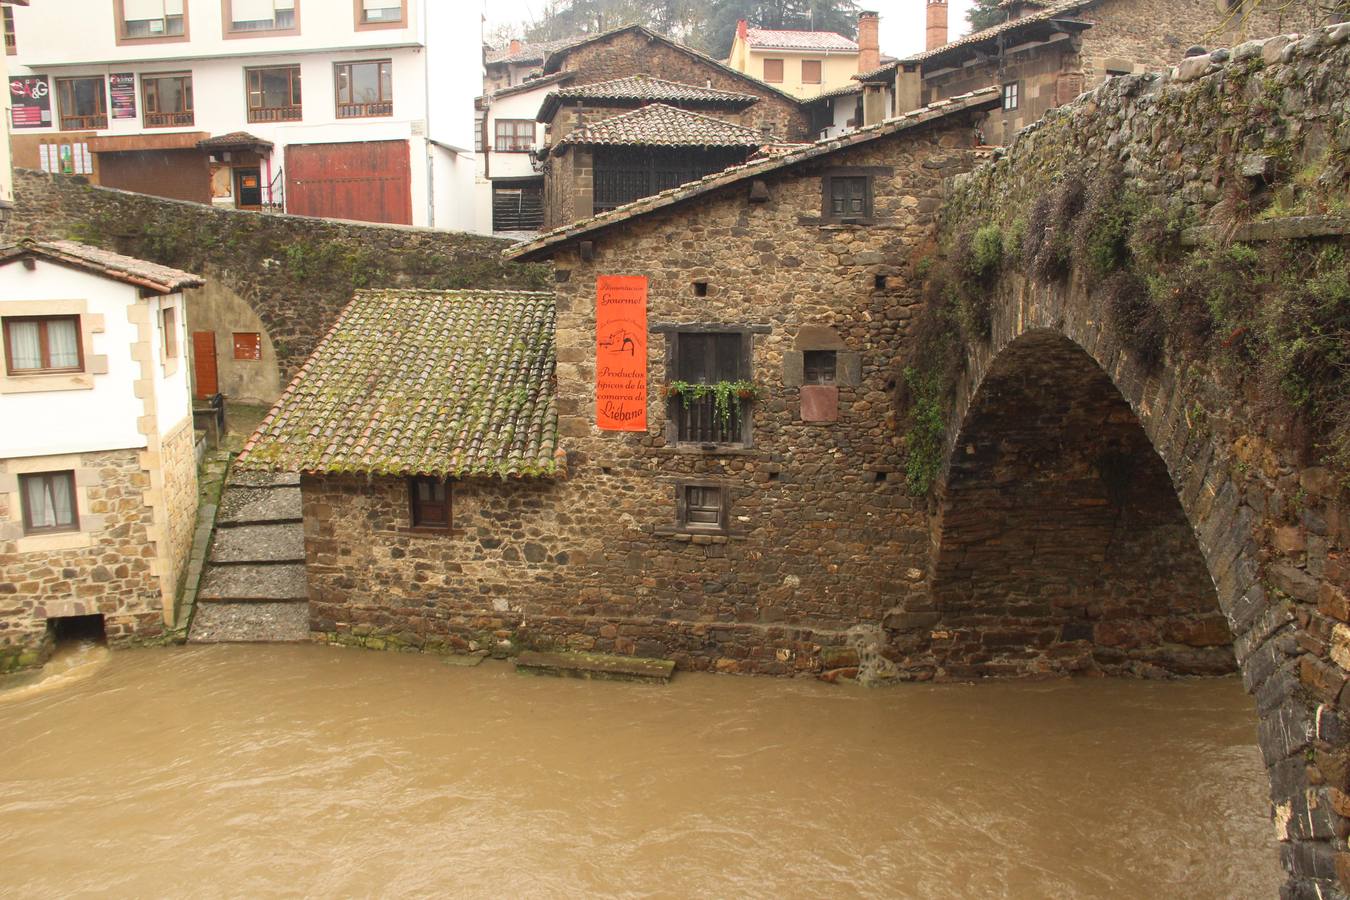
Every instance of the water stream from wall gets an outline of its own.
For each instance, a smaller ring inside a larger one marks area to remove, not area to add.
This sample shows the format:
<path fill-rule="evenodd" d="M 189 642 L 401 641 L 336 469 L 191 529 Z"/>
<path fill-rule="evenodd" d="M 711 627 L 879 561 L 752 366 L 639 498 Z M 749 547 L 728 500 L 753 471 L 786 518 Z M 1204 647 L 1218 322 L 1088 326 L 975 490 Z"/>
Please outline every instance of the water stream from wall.
<path fill-rule="evenodd" d="M 218 646 L 119 652 L 80 678 L 8 698 L 0 706 L 0 867 L 7 895 L 31 897 L 100 892 L 119 896 L 260 895 L 902 897 L 1270 897 L 1281 883 L 1251 702 L 1235 679 L 1164 682 L 1092 680 L 864 689 L 816 682 L 681 674 L 668 686 L 525 678 L 498 661 L 463 669 L 431 657 L 305 646 Z"/>

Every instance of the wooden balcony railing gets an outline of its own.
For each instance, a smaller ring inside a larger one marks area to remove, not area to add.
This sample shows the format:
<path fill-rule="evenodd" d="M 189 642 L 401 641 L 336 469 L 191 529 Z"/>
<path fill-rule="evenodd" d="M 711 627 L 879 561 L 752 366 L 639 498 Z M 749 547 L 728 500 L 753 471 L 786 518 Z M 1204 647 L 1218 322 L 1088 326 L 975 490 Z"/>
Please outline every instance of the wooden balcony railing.
<path fill-rule="evenodd" d="M 194 115 L 193 111 L 181 112 L 172 112 L 162 113 L 145 111 L 144 116 L 144 124 L 146 128 L 156 127 L 192 126 L 194 122 Z"/>
<path fill-rule="evenodd" d="M 732 398 L 729 414 L 725 419 L 719 413 L 713 396 L 709 395 L 698 399 L 690 398 L 686 405 L 685 398 L 677 396 L 670 399 L 670 414 L 677 427 L 677 438 L 680 442 L 703 443 L 744 443 L 744 427 L 748 400 Z"/>
<path fill-rule="evenodd" d="M 68 131 L 104 129 L 108 127 L 108 118 L 106 112 L 93 115 L 60 115 L 60 129 Z"/>
<path fill-rule="evenodd" d="M 251 108 L 248 112 L 248 122 L 253 123 L 282 122 L 299 121 L 302 117 L 302 108 L 299 104 L 292 106 Z"/>
<path fill-rule="evenodd" d="M 392 116 L 392 101 L 377 102 L 356 104 L 338 104 L 336 108 L 336 118 L 387 116 Z"/>

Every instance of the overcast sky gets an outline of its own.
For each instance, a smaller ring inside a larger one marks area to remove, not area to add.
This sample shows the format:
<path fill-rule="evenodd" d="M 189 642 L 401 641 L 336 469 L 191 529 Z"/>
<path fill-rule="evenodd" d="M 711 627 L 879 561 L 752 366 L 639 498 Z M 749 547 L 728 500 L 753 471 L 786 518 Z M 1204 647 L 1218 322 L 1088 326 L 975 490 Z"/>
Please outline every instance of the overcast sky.
<path fill-rule="evenodd" d="M 926 0 L 873 0 L 860 3 L 861 8 L 876 10 L 880 15 L 880 43 L 882 52 L 896 56 L 904 56 L 924 50 L 924 31 L 926 19 Z M 545 6 L 545 0 L 483 0 L 486 32 L 504 24 L 513 24 L 536 20 Z M 968 30 L 964 14 L 971 4 L 971 0 L 949 0 L 949 39 L 954 39 Z"/>

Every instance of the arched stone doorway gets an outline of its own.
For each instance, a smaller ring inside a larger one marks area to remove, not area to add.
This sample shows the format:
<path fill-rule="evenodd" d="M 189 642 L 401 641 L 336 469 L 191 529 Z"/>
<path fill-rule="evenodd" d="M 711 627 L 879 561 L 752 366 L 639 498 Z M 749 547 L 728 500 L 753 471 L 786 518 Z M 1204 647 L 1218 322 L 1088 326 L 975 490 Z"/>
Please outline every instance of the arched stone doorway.
<path fill-rule="evenodd" d="M 1236 670 L 1230 629 L 1219 609 L 1214 585 L 1166 470 L 1131 408 L 1094 360 L 1059 332 L 1034 328 L 1013 341 L 992 361 L 970 403 L 937 497 L 932 593 L 937 620 L 930 649 L 938 676 L 1098 673 L 1115 675 L 1224 674 Z"/>

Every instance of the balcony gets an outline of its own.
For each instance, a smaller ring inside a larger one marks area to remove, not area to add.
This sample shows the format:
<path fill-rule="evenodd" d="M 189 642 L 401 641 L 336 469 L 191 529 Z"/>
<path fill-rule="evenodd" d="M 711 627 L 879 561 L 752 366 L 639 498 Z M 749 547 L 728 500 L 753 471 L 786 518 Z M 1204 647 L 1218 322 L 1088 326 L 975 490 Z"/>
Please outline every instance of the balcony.
<path fill-rule="evenodd" d="M 708 394 L 701 397 L 674 396 L 670 400 L 669 414 L 676 427 L 676 438 L 681 443 L 730 444 L 745 443 L 745 425 L 748 420 L 748 410 L 749 398 L 728 397 L 728 407 L 719 410 L 716 396 Z"/>
<path fill-rule="evenodd" d="M 381 101 L 368 103 L 350 104 L 337 104 L 336 109 L 336 117 L 340 119 L 360 117 L 392 116 L 392 101 Z"/>
<path fill-rule="evenodd" d="M 194 125 L 194 115 L 193 111 L 163 113 L 146 111 L 143 115 L 145 128 L 190 126 Z"/>
<path fill-rule="evenodd" d="M 252 108 L 248 110 L 248 122 L 253 123 L 290 122 L 302 120 L 302 108 L 299 104 L 294 106 Z"/>

